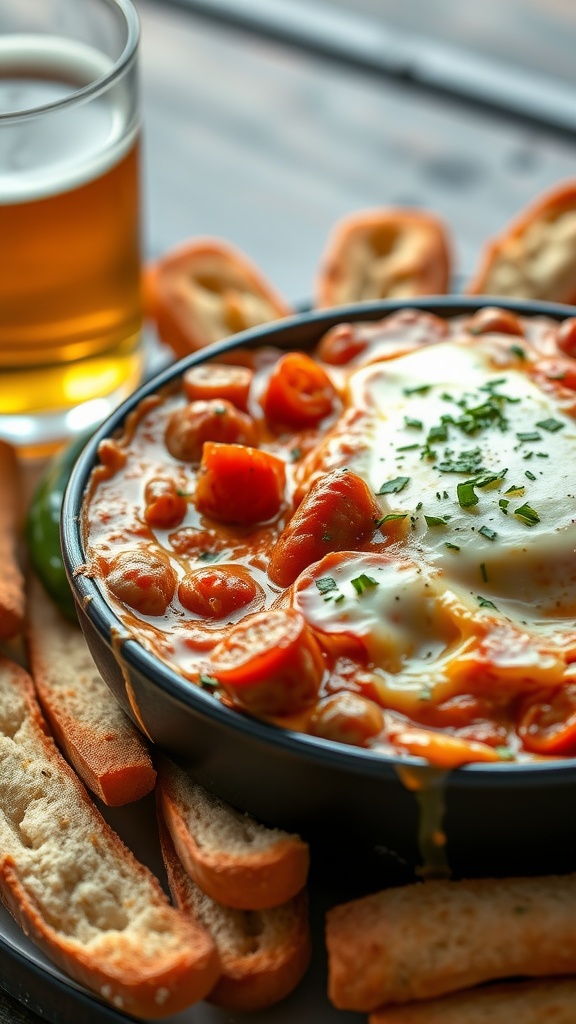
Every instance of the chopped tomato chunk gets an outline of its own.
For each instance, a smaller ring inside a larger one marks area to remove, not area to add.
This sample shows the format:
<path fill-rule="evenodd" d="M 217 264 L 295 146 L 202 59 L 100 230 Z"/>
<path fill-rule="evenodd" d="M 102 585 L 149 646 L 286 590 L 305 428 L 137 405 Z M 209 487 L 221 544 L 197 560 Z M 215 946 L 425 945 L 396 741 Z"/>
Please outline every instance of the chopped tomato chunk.
<path fill-rule="evenodd" d="M 324 672 L 324 662 L 319 647 L 303 616 L 298 611 L 289 608 L 271 610 L 248 616 L 232 628 L 227 637 L 216 646 L 211 655 L 211 672 L 235 704 L 257 715 L 280 716 L 293 714 L 314 704 Z"/>
<path fill-rule="evenodd" d="M 269 568 L 269 576 L 273 583 L 283 587 L 290 586 L 302 571 L 329 552 L 359 548 L 374 532 L 380 509 L 366 483 L 356 474 L 346 471 L 335 471 L 316 480 L 292 517 L 281 535 L 272 552 Z"/>
<path fill-rule="evenodd" d="M 274 456 L 254 448 L 231 444 L 222 444 L 207 442 L 204 447 L 195 496 L 196 509 L 203 514 L 223 522 L 248 525 L 268 521 L 277 515 L 283 502 L 285 485 L 285 464 Z"/>
<path fill-rule="evenodd" d="M 262 405 L 267 419 L 273 423 L 286 424 L 295 427 L 313 426 L 332 412 L 336 398 L 336 393 L 333 385 L 325 370 L 310 357 L 302 353 L 294 352 L 283 356 L 275 366 L 269 380 L 267 389 L 262 399 Z"/>

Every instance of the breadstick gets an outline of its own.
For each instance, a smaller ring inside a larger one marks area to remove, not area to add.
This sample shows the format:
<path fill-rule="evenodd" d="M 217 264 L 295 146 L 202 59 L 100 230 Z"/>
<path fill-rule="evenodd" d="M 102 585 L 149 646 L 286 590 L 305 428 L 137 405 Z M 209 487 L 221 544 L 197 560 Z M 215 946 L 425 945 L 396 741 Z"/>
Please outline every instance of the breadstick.
<path fill-rule="evenodd" d="M 335 1007 L 368 1012 L 388 1004 L 433 998 L 489 980 L 514 977 L 576 974 L 576 874 L 535 878 L 484 879 L 465 881 L 431 881 L 388 890 L 333 908 L 327 915 L 327 942 L 329 962 L 329 996 Z"/>
<path fill-rule="evenodd" d="M 576 1020 L 576 978 L 496 984 L 480 988 L 476 988 L 435 1000 L 409 1004 L 401 1007 L 390 1007 L 371 1013 L 368 1024 L 512 1024 L 546 1024 L 573 1024 Z"/>
<path fill-rule="evenodd" d="M 0 659 L 0 894 L 5 905 L 32 940 L 63 970 L 120 1010 L 141 1018 L 157 1018 L 178 1012 L 208 993 L 218 978 L 221 964 L 208 932 L 171 907 L 156 878 L 140 864 L 102 818 L 79 781 L 50 738 L 35 699 L 32 681 L 25 671 L 6 659 Z"/>
<path fill-rule="evenodd" d="M 109 806 L 119 806 L 136 800 L 153 790 L 156 775 L 147 745 L 141 734 L 122 709 L 98 672 L 79 626 L 66 620 L 44 591 L 39 581 L 32 577 L 28 587 L 28 618 L 27 641 L 30 667 L 40 702 L 59 746 L 87 786 Z"/>
<path fill-rule="evenodd" d="M 19 472 L 16 453 L 12 446 L 0 440 L 0 488 L 1 492 L 0 509 L 0 639 L 12 638 L 22 631 L 24 618 L 24 581 L 17 555 L 17 541 L 20 505 L 21 500 Z"/>

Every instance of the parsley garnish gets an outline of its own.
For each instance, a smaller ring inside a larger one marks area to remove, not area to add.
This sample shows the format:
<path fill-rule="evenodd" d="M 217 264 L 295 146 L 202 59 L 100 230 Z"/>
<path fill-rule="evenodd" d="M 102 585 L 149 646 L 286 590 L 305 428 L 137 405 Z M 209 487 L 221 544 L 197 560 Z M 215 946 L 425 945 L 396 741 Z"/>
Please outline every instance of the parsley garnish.
<path fill-rule="evenodd" d="M 497 536 L 497 532 L 485 525 L 483 525 L 478 532 L 483 536 L 492 541 L 494 541 Z"/>
<path fill-rule="evenodd" d="M 201 687 L 205 689 L 212 691 L 220 686 L 219 681 L 215 677 L 205 674 L 201 673 L 199 676 L 199 682 Z"/>
<path fill-rule="evenodd" d="M 475 480 L 468 480 L 457 484 L 457 495 L 459 504 L 463 508 L 468 508 L 478 504 L 479 499 L 475 492 L 474 488 Z"/>
<path fill-rule="evenodd" d="M 455 544 L 450 542 L 446 542 L 445 545 L 446 548 L 452 550 L 456 551 L 460 551 L 460 547 L 459 546 Z"/>
<path fill-rule="evenodd" d="M 206 563 L 212 563 L 216 561 L 222 556 L 218 553 L 207 551 L 201 551 L 198 556 L 199 560 Z"/>
<path fill-rule="evenodd" d="M 536 477 L 534 473 L 533 474 L 530 470 L 526 470 L 528 471 L 525 471 L 525 475 L 529 480 L 534 481 L 536 480 Z"/>
<path fill-rule="evenodd" d="M 317 588 L 321 594 L 324 594 L 334 590 L 338 590 L 338 586 L 334 578 L 330 577 L 322 577 L 315 581 Z"/>
<path fill-rule="evenodd" d="M 425 394 L 430 390 L 431 384 L 425 384 L 411 387 L 405 387 L 403 390 L 403 394 L 407 396 L 414 394 Z"/>
<path fill-rule="evenodd" d="M 405 416 L 404 421 L 406 428 L 419 429 L 423 429 L 423 423 L 421 420 Z"/>
<path fill-rule="evenodd" d="M 409 513 L 390 513 L 374 521 L 377 529 L 387 522 L 401 520 L 405 519 Z"/>
<path fill-rule="evenodd" d="M 498 610 L 495 604 L 490 600 L 480 595 L 477 595 L 477 600 L 480 607 L 486 608 L 490 608 L 496 610 Z"/>
<path fill-rule="evenodd" d="M 361 575 L 351 580 L 351 584 L 359 595 L 360 595 L 366 590 L 379 585 L 377 580 L 376 580 L 364 573 L 361 574 Z"/>
<path fill-rule="evenodd" d="M 430 516 L 425 514 L 424 517 L 426 523 L 428 527 L 432 527 L 445 526 L 450 518 L 450 515 L 440 516 L 442 517 L 434 516 Z"/>
<path fill-rule="evenodd" d="M 539 441 L 542 439 L 540 434 L 536 431 L 529 432 L 519 432 L 515 434 L 518 440 L 522 442 L 534 442 Z"/>
<path fill-rule="evenodd" d="M 563 428 L 565 424 L 560 421 L 553 418 L 549 418 L 544 420 L 537 422 L 537 426 L 550 432 L 555 432 Z"/>
<path fill-rule="evenodd" d="M 398 493 L 410 482 L 410 477 L 400 476 L 384 483 L 376 493 L 379 495 L 394 493 Z"/>
<path fill-rule="evenodd" d="M 541 521 L 537 512 L 526 503 L 514 510 L 513 514 L 528 526 L 532 526 Z"/>

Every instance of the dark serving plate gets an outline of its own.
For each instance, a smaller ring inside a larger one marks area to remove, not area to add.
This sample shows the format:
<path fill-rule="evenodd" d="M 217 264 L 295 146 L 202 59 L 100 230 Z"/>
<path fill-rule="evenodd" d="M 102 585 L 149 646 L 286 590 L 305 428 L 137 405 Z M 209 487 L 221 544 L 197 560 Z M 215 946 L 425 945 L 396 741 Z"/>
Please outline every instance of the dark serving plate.
<path fill-rule="evenodd" d="M 319 852 L 313 862 L 324 872 L 344 873 L 354 869 L 360 891 L 391 880 L 407 881 L 420 871 L 434 830 L 444 830 L 448 862 L 455 875 L 561 872 L 576 868 L 576 758 L 535 764 L 475 764 L 444 774 L 432 770 L 416 757 L 398 758 L 286 731 L 239 714 L 190 684 L 129 637 L 94 581 L 74 571 L 85 561 L 79 512 L 89 476 L 97 460 L 97 446 L 104 437 L 115 434 L 139 400 L 179 377 L 186 368 L 239 347 L 271 345 L 283 348 L 310 348 L 328 328 L 344 321 L 374 320 L 408 306 L 450 317 L 469 313 L 484 305 L 497 305 L 527 316 L 540 315 L 562 320 L 575 309 L 559 305 L 475 297 L 445 296 L 410 302 L 383 301 L 303 314 L 249 331 L 188 357 L 160 373 L 129 398 L 93 436 L 74 468 L 64 501 L 61 532 L 63 553 L 82 628 L 99 669 L 121 704 L 154 743 L 181 764 L 202 784 L 233 805 L 269 823 L 301 832 Z M 400 768 L 413 770 L 418 788 L 408 787 L 399 775 Z"/>

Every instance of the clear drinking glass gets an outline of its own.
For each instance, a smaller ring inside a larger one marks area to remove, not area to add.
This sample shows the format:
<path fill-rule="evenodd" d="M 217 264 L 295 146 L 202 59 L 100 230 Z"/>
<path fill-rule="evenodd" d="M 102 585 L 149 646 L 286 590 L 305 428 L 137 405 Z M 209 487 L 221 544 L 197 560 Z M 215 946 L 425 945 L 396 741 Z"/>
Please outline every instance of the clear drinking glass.
<path fill-rule="evenodd" d="M 35 453 L 102 419 L 141 379 L 143 365 L 140 274 L 139 115 L 137 71 L 138 19 L 130 0 L 0 0 L 0 435 L 27 453 Z"/>

